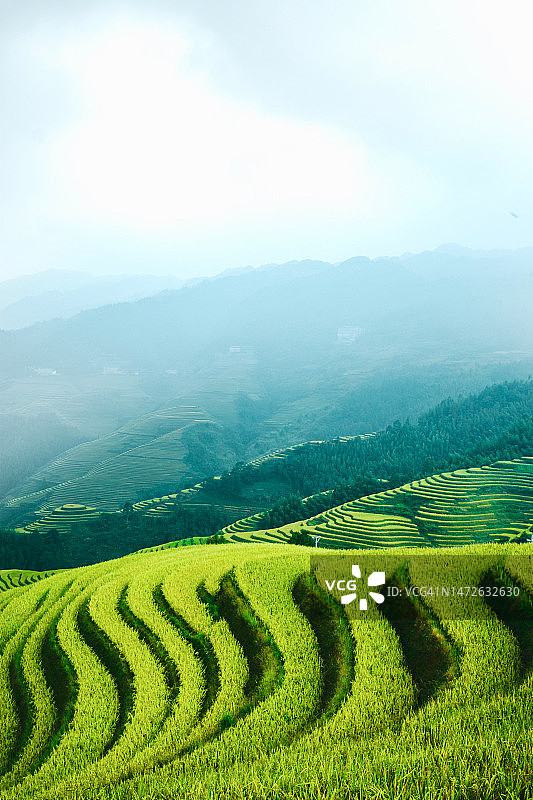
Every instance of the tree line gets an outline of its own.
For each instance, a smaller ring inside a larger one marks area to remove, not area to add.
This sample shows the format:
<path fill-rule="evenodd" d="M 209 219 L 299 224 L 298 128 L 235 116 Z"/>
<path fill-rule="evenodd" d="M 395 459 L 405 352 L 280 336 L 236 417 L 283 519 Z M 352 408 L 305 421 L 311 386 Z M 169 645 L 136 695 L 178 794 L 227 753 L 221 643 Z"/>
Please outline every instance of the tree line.
<path fill-rule="evenodd" d="M 245 495 L 248 486 L 269 479 L 288 487 L 288 493 L 276 501 L 257 524 L 258 528 L 279 526 L 303 519 L 345 502 L 441 472 L 487 464 L 533 454 L 533 379 L 494 385 L 475 395 L 446 400 L 419 417 L 416 423 L 398 421 L 368 439 L 334 440 L 323 443 L 311 443 L 288 453 L 285 459 L 273 459 L 253 469 L 242 464 L 225 475 L 215 484 L 221 496 Z"/>

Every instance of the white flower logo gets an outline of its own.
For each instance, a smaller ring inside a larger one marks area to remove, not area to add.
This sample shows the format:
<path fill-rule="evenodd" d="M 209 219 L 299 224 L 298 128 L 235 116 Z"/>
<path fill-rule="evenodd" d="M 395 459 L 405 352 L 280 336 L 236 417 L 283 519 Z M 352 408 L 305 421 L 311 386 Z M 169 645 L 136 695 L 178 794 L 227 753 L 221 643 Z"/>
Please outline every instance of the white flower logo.
<path fill-rule="evenodd" d="M 385 571 L 375 571 L 370 574 L 367 581 L 367 585 L 370 587 L 382 586 L 385 582 Z M 341 604 L 346 605 L 352 603 L 356 598 L 356 592 L 354 592 L 347 594 L 341 596 Z M 379 604 L 383 603 L 385 599 L 384 595 L 378 592 L 369 591 L 369 595 L 375 602 Z M 360 579 L 361 577 L 361 571 L 359 565 L 352 565 L 352 573 L 355 578 Z M 362 611 L 366 611 L 368 607 L 368 603 L 366 598 L 359 598 L 359 609 Z"/>

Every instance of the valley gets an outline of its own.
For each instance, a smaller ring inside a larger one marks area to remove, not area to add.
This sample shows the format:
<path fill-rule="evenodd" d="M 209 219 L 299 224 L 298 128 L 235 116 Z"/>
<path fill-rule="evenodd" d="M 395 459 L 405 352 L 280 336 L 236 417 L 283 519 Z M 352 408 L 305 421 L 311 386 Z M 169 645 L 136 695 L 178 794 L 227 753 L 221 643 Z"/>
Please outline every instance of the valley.
<path fill-rule="evenodd" d="M 450 296 L 476 282 L 481 267 L 488 287 L 497 273 L 500 255 L 474 259 L 462 252 L 399 260 L 297 263 L 270 268 L 208 280 L 170 293 L 1 333 L 0 433 L 6 442 L 0 501 L 0 800 L 132 800 L 136 798 L 323 800 L 328 797 L 386 800 L 476 798 L 529 800 L 533 662 L 533 359 L 527 322 L 512 326 L 504 315 L 487 327 L 488 294 L 469 315 Z M 520 254 L 513 263 L 518 275 L 525 268 Z"/>

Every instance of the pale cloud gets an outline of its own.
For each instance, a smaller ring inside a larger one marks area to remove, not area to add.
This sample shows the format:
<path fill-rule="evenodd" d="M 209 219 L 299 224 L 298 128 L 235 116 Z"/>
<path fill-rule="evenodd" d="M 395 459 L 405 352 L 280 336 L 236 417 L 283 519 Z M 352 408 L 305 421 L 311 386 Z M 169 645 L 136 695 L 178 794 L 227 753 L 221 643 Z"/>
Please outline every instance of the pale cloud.
<path fill-rule="evenodd" d="M 93 224 L 103 220 L 135 228 L 163 231 L 184 225 L 195 228 L 273 213 L 345 213 L 348 208 L 352 214 L 371 211 L 383 190 L 367 167 L 368 153 L 364 145 L 334 127 L 269 113 L 251 105 L 215 93 L 206 73 L 192 67 L 195 43 L 184 35 L 156 26 L 121 20 L 92 39 L 70 42 L 46 55 L 46 61 L 64 69 L 75 84 L 83 113 L 47 145 L 49 181 L 54 184 L 55 201 L 46 211 L 57 219 L 86 219 Z M 33 57 L 39 59 L 39 47 L 32 47 Z"/>
<path fill-rule="evenodd" d="M 533 133 L 533 53 L 528 42 L 532 11 L 526 0 L 510 0 L 505 4 L 467 0 L 380 0 L 365 4 L 336 0 L 330 6 L 298 0 L 249 3 L 244 0 L 183 0 L 179 5 L 163 0 L 75 4 L 50 0 L 45 13 L 35 0 L 7 0 L 0 18 L 0 101 L 5 112 L 0 137 L 3 227 L 0 248 L 5 273 L 56 266 L 95 268 L 108 272 L 148 268 L 152 271 L 212 271 L 229 266 L 309 256 L 337 260 L 361 253 L 376 255 L 429 248 L 450 240 L 477 247 L 515 247 L 531 245 L 533 154 L 530 144 Z"/>

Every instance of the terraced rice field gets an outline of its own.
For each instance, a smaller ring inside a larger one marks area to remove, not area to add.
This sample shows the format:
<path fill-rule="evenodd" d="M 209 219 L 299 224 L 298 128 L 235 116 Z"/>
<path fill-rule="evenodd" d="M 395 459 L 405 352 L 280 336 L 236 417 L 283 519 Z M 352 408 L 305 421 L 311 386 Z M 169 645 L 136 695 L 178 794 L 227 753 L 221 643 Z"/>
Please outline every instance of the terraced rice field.
<path fill-rule="evenodd" d="M 372 605 L 364 619 L 351 616 L 310 570 L 311 549 L 277 545 L 247 545 L 168 549 L 60 573 L 32 585 L 0 593 L 0 799 L 90 798 L 286 799 L 365 798 L 385 800 L 475 798 L 526 800 L 532 797 L 531 740 L 533 718 L 532 559 L 524 559 L 525 545 L 484 545 L 461 550 L 473 556 L 470 569 L 455 570 L 452 550 L 430 551 L 432 560 L 420 566 L 416 551 L 399 550 L 376 553 L 390 583 L 442 581 L 452 574 L 475 586 L 492 574 L 501 586 L 522 588 L 519 615 L 526 627 L 513 621 L 503 606 L 478 598 L 456 599 L 456 616 L 443 615 L 438 599 L 408 600 L 402 624 L 383 606 Z"/>
<path fill-rule="evenodd" d="M 70 503 L 53 510 L 48 513 L 36 512 L 37 519 L 19 530 L 25 532 L 47 532 L 54 528 L 64 533 L 70 533 L 72 528 L 96 518 L 102 513 L 102 509 L 97 509 L 79 504 Z M 175 511 L 183 500 L 183 492 L 137 502 L 133 505 L 133 509 L 149 517 L 163 517 Z M 223 508 L 226 515 L 233 515 L 237 521 L 245 513 L 251 513 L 255 510 L 249 507 L 224 505 Z M 209 509 L 210 505 L 201 503 L 187 502 L 187 509 Z M 117 511 L 118 515 L 123 511 Z"/>
<path fill-rule="evenodd" d="M 96 506 L 103 511 L 117 511 L 127 502 L 136 497 L 142 486 L 177 482 L 190 471 L 184 462 L 188 450 L 182 442 L 183 431 L 190 426 L 211 421 L 202 410 L 194 406 L 176 405 L 153 412 L 135 420 L 116 432 L 73 448 L 34 474 L 25 485 L 24 492 L 6 502 L 6 509 L 12 509 L 38 506 L 41 511 L 52 511 L 61 505 L 76 503 Z"/>
<path fill-rule="evenodd" d="M 196 503 L 186 499 L 186 493 L 191 492 L 190 488 L 178 493 L 163 496 L 159 498 L 154 498 L 137 502 L 133 504 L 133 510 L 141 512 L 147 516 L 163 517 L 175 511 L 178 506 L 185 502 L 190 509 L 198 508 L 209 509 L 213 504 L 205 503 Z M 234 514 L 236 519 L 247 513 L 252 513 L 255 509 L 251 507 L 222 504 L 219 506 L 228 514 Z"/>
<path fill-rule="evenodd" d="M 338 506 L 309 519 L 270 530 L 257 530 L 260 519 L 259 515 L 243 519 L 223 529 L 223 534 L 227 540 L 234 542 L 266 542 L 287 541 L 292 531 L 303 531 L 314 536 L 320 536 L 319 547 L 346 548 L 359 547 L 363 548 L 441 546 L 463 545 L 511 538 L 533 526 L 533 456 L 511 461 L 499 462 L 491 466 L 456 471 L 433 476 Z"/>
<path fill-rule="evenodd" d="M 51 571 L 41 572 L 29 570 L 0 570 L 0 593 L 12 589 L 30 586 L 38 581 L 55 574 L 56 571 Z"/>
<path fill-rule="evenodd" d="M 184 455 L 180 440 L 183 427 L 163 435 L 148 444 L 142 442 L 153 433 L 154 420 L 163 425 L 174 425 L 176 415 L 187 418 L 187 425 L 207 421 L 198 417 L 198 408 L 191 406 L 180 406 L 148 415 L 144 421 L 138 420 L 130 424 L 127 436 L 114 434 L 108 438 L 117 453 L 96 468 L 85 473 L 82 478 L 65 481 L 50 489 L 42 490 L 8 501 L 7 507 L 39 502 L 39 509 L 33 512 L 38 519 L 25 525 L 23 531 L 46 531 L 52 528 L 69 532 L 72 524 L 82 523 L 104 511 L 114 510 L 119 514 L 123 503 L 136 495 L 145 477 L 123 459 L 147 457 L 148 461 L 139 463 L 142 470 L 149 468 L 152 475 L 152 466 L 156 463 L 161 484 L 168 480 L 168 475 L 176 475 L 175 459 Z M 202 493 L 202 482 L 178 492 L 134 502 L 133 509 L 149 516 L 161 517 L 173 512 L 177 504 L 186 503 L 190 507 L 207 507 L 208 503 L 194 503 L 194 496 Z M 89 465 L 94 457 L 94 441 L 79 446 L 55 461 L 39 474 L 40 480 L 51 475 L 60 465 L 66 469 L 82 467 L 86 458 Z M 227 528 L 229 532 L 259 528 L 260 510 L 255 506 L 223 504 L 224 513 L 234 515 L 235 523 Z M 322 442 L 307 442 L 273 452 L 249 462 L 249 466 L 256 467 L 272 459 L 285 459 L 294 450 Z M 59 498 L 70 499 L 54 509 L 53 501 Z M 344 440 L 355 438 L 365 439 L 374 433 L 351 437 L 339 437 Z M 165 454 L 167 450 L 172 454 L 172 463 L 167 463 Z M 101 447 L 107 447 L 105 437 L 99 441 Z M 121 486 L 118 495 L 116 479 Z"/>
<path fill-rule="evenodd" d="M 100 513 L 97 509 L 79 504 L 72 503 L 61 506 L 48 514 L 41 516 L 39 511 L 39 517 L 36 521 L 25 526 L 24 530 L 30 532 L 44 532 L 54 528 L 63 533 L 69 533 L 73 527 L 98 517 Z"/>

